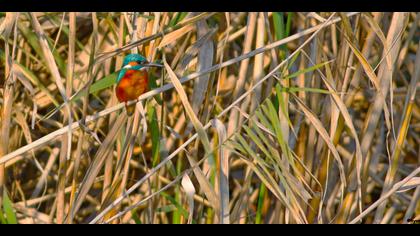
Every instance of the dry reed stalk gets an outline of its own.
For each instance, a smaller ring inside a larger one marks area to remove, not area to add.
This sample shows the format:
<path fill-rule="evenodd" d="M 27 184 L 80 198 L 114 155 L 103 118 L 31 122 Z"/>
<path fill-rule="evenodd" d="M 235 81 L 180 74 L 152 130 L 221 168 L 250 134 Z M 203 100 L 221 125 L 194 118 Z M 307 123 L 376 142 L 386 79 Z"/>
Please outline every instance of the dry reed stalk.
<path fill-rule="evenodd" d="M 10 126 L 11 124 L 12 109 L 14 92 L 14 83 L 16 78 L 13 74 L 11 68 L 12 56 L 10 52 L 10 48 L 8 42 L 13 26 L 15 25 L 19 15 L 15 13 L 7 13 L 4 21 L 2 25 L 2 34 L 5 39 L 5 72 L 4 74 L 5 78 L 4 80 L 6 84 L 3 93 L 3 104 L 1 112 L 1 132 L 0 137 L 1 141 L 0 146 L 0 156 L 6 155 L 9 151 Z M 3 194 L 5 190 L 6 176 L 5 169 L 5 165 L 3 162 L 0 166 L 0 203 L 4 202 L 3 201 Z M 0 211 L 3 207 L 3 203 L 0 207 Z M 16 34 L 13 36 L 16 37 Z"/>

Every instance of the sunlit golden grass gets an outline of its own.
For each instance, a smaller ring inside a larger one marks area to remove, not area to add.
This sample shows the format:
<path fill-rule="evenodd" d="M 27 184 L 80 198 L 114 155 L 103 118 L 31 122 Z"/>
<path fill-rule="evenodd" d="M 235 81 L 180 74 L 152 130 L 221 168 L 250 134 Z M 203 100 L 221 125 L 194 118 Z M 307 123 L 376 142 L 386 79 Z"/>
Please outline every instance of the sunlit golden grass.
<path fill-rule="evenodd" d="M 420 116 L 418 91 L 420 72 L 419 34 L 420 13 L 289 13 L 275 12 L 226 13 L 151 12 L 99 13 L 0 13 L 1 140 L 0 149 L 0 224 L 23 223 L 183 223 L 187 224 L 238 223 L 411 223 L 420 218 Z M 160 63 L 164 67 L 149 69 L 149 91 L 127 104 L 137 104 L 134 116 L 127 116 L 124 104 L 118 102 L 114 92 L 117 75 L 122 65 L 124 56 L 130 53 L 140 53 L 152 62 Z"/>

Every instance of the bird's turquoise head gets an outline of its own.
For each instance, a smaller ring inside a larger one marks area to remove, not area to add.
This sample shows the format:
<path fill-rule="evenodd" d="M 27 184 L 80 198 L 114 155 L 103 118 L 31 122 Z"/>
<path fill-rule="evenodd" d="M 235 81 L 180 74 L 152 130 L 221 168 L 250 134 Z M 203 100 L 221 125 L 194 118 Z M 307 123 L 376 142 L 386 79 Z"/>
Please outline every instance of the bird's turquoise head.
<path fill-rule="evenodd" d="M 141 65 L 146 64 L 148 63 L 147 59 L 143 56 L 139 54 L 128 54 L 124 59 L 123 63 L 123 67 L 124 67 L 131 64 L 132 66 L 136 64 Z"/>
<path fill-rule="evenodd" d="M 139 54 L 130 54 L 126 56 L 125 56 L 122 67 L 117 78 L 117 83 L 123 78 L 127 70 L 140 70 L 149 67 L 162 67 L 162 65 L 154 63 L 149 63 L 147 59 L 143 56 Z"/>

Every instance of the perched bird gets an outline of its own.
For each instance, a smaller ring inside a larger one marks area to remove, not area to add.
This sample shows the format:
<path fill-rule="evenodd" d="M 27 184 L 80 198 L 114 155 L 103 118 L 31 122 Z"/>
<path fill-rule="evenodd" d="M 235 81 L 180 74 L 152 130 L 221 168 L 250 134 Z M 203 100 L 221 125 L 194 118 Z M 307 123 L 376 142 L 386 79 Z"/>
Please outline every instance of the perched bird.
<path fill-rule="evenodd" d="M 148 90 L 148 67 L 162 67 L 162 65 L 148 62 L 146 58 L 139 54 L 128 54 L 124 59 L 122 67 L 117 78 L 117 84 L 115 92 L 119 102 L 126 102 L 126 112 L 130 117 L 134 112 L 135 108 L 135 104 L 128 106 L 127 103 L 128 101 L 136 99 L 142 94 Z"/>

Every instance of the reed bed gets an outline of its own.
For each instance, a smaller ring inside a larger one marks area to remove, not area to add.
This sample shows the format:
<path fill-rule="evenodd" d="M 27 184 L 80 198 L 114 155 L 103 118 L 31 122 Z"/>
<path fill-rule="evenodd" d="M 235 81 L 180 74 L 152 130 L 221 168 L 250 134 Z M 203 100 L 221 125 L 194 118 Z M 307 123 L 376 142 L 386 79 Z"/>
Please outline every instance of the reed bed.
<path fill-rule="evenodd" d="M 0 13 L 0 93 L 0 223 L 115 224 L 251 224 L 278 223 L 319 224 L 342 223 L 420 223 L 420 97 L 417 90 L 420 84 L 420 13 L 256 12 L 200 12 L 46 13 Z M 133 116 L 127 116 L 123 103 L 119 103 L 115 95 L 116 76 L 121 68 L 124 56 L 130 53 L 140 53 L 150 61 L 162 64 L 163 68 L 149 70 L 149 91 L 129 103 L 137 105 Z"/>

